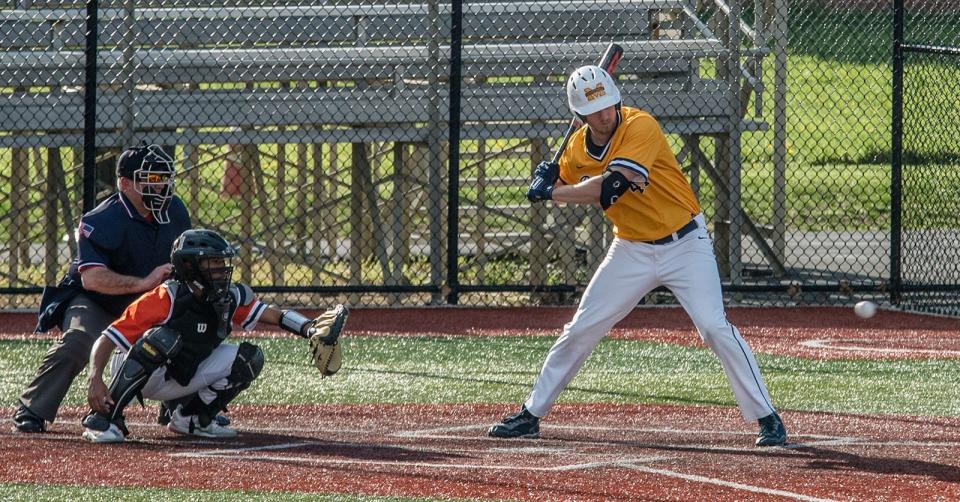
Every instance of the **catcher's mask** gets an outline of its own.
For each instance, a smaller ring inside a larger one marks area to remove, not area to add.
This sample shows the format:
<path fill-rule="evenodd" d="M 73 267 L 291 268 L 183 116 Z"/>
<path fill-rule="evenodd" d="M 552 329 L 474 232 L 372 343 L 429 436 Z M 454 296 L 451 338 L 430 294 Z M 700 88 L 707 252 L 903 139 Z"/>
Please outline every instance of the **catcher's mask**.
<path fill-rule="evenodd" d="M 132 147 L 120 155 L 117 166 L 117 175 L 133 180 L 136 192 L 141 196 L 144 205 L 158 223 L 163 224 L 169 223 L 168 210 L 174 191 L 175 166 L 173 160 L 160 146 L 154 145 Z"/>
<path fill-rule="evenodd" d="M 182 233 L 173 244 L 171 260 L 176 278 L 184 282 L 204 300 L 210 302 L 221 302 L 229 300 L 233 268 L 232 259 L 237 255 L 234 249 L 219 233 L 205 229 L 191 229 Z"/>

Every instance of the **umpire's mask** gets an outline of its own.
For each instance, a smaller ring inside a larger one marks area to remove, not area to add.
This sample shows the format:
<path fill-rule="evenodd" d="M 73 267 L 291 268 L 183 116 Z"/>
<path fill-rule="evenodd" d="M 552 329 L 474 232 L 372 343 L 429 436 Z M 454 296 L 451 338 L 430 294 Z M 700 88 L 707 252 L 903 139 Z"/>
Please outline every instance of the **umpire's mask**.
<path fill-rule="evenodd" d="M 158 223 L 163 224 L 169 223 L 168 209 L 174 193 L 175 166 L 173 160 L 160 146 L 153 145 L 130 148 L 122 153 L 118 160 L 117 175 L 132 179 L 136 192 L 141 196 L 144 205 Z"/>

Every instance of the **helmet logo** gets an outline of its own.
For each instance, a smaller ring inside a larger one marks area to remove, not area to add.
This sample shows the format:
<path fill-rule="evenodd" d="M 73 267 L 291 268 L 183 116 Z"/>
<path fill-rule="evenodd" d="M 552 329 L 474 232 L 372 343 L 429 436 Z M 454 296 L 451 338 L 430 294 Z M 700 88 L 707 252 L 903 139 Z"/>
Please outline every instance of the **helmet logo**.
<path fill-rule="evenodd" d="M 588 102 L 595 100 L 595 99 L 606 95 L 606 92 L 602 83 L 598 83 L 595 87 L 592 88 L 586 87 L 584 91 L 586 98 Z"/>

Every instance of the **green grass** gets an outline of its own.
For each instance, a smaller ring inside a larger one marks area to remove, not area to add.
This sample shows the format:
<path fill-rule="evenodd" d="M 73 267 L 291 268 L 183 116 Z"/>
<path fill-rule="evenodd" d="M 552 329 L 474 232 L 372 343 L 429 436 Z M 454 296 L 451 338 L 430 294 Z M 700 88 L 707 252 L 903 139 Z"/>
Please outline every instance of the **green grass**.
<path fill-rule="evenodd" d="M 335 378 L 320 379 L 308 361 L 307 348 L 301 340 L 283 338 L 255 340 L 266 352 L 267 364 L 259 380 L 236 401 L 241 404 L 362 403 L 463 403 L 520 402 L 527 393 L 553 340 L 548 337 L 373 337 L 344 339 L 345 367 Z M 960 365 L 939 360 L 854 361 L 850 360 L 819 361 L 759 354 L 758 359 L 777 407 L 793 410 L 949 416 L 960 415 Z M 660 403 L 734 406 L 731 391 L 716 357 L 709 350 L 639 341 L 603 340 L 561 398 L 559 402 Z M 0 401 L 13 403 L 32 375 L 49 343 L 38 341 L 0 341 Z M 74 385 L 65 403 L 79 406 L 85 402 L 83 385 Z"/>
<path fill-rule="evenodd" d="M 308 361 L 306 343 L 294 338 L 253 339 L 266 352 L 267 364 L 260 378 L 236 402 L 240 405 L 266 404 L 355 403 L 519 403 L 527 393 L 553 340 L 549 337 L 408 337 L 344 338 L 346 367 L 334 378 L 321 379 Z M 758 354 L 758 360 L 776 405 L 783 410 L 930 416 L 957 416 L 960 412 L 960 365 L 948 360 L 822 361 Z M 729 387 L 716 357 L 709 350 L 640 341 L 603 340 L 561 397 L 560 403 L 654 403 L 735 406 Z M 237 500 L 399 501 L 414 501 L 423 499 L 247 491 L 222 491 L 125 487 L 64 486 L 37 484 L 0 484 L 0 499 L 21 501 L 54 500 Z M 24 341 L 0 341 L 0 401 L 12 404 L 31 377 L 50 341 L 28 340 Z M 82 374 L 65 400 L 67 405 L 83 405 L 84 378 Z"/>

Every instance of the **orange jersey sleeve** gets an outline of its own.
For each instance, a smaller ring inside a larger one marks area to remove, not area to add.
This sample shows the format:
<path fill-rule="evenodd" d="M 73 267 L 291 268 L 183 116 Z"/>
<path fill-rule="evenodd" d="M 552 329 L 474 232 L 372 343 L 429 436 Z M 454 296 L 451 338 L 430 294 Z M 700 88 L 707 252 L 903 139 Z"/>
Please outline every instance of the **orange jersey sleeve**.
<path fill-rule="evenodd" d="M 256 326 L 259 319 L 268 306 L 260 301 L 249 287 L 243 284 L 236 284 L 236 292 L 237 306 L 232 318 L 232 322 L 235 326 L 239 326 L 243 331 L 252 331 Z"/>
<path fill-rule="evenodd" d="M 104 330 L 103 334 L 109 338 L 118 348 L 124 352 L 128 351 L 136 341 L 140 339 L 147 330 L 155 326 L 162 324 L 168 320 L 172 310 L 172 300 L 170 292 L 165 283 L 151 290 L 146 292 L 125 309 L 122 315 Z"/>

